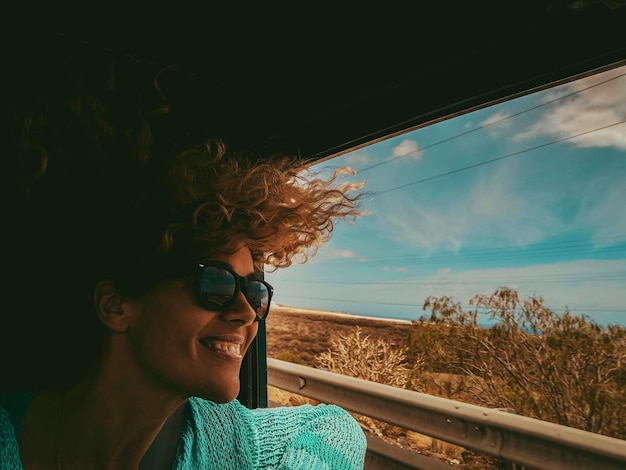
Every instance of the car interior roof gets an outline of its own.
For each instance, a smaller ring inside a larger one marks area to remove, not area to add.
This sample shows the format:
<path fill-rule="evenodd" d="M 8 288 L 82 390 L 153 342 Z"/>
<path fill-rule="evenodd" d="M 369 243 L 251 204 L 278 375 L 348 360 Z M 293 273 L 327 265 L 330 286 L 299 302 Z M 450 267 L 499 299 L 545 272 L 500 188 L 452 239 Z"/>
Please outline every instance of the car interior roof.
<path fill-rule="evenodd" d="M 66 52 L 76 47 L 91 48 L 167 66 L 175 64 L 187 73 L 186 96 L 192 118 L 213 133 L 222 135 L 231 145 L 270 154 L 277 151 L 297 152 L 306 160 L 318 160 L 341 154 L 386 137 L 491 103 L 626 61 L 626 0 L 538 0 L 461 2 L 451 1 L 412 2 L 403 7 L 384 4 L 368 6 L 360 4 L 358 10 L 302 5 L 300 10 L 263 7 L 227 11 L 216 6 L 171 6 L 165 10 L 146 10 L 133 14 L 115 9 L 90 15 L 91 21 L 61 21 L 58 11 L 44 22 L 29 21 L 29 28 L 17 20 L 4 43 L 18 52 L 28 44 L 31 60 L 62 60 Z"/>
<path fill-rule="evenodd" d="M 97 11 L 93 5 L 68 13 L 55 4 L 50 11 L 36 11 L 31 3 L 22 4 L 27 11 L 17 16 L 6 12 L 2 35 L 4 79 L 13 74 L 11 68 L 39 62 L 41 72 L 60 65 L 76 48 L 113 55 L 123 60 L 138 59 L 157 66 L 177 65 L 187 78 L 181 100 L 186 102 L 188 123 L 225 138 L 231 146 L 258 151 L 260 156 L 281 152 L 298 152 L 306 162 L 321 161 L 420 126 L 626 62 L 626 0 L 533 0 L 468 2 L 432 0 L 393 7 L 390 3 L 368 6 L 361 1 L 357 10 L 338 11 L 339 6 L 303 5 L 282 10 L 262 5 L 226 12 L 216 4 L 191 6 L 179 2 L 161 10 L 140 10 L 133 13 L 110 4 Z M 41 371 L 25 370 L 5 387 L 16 388 L 36 380 Z M 27 335 L 29 331 L 15 332 L 4 324 L 7 335 Z M 263 368 L 254 363 L 251 375 Z M 5 97 L 15 90 L 5 85 Z M 257 359 L 264 359 L 262 348 Z"/>

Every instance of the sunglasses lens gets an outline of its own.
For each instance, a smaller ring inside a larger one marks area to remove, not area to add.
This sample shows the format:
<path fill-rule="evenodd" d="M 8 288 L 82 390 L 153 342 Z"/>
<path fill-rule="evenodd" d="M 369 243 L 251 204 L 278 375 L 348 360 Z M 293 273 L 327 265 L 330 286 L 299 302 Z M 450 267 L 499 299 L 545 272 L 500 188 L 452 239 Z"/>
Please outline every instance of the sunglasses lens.
<path fill-rule="evenodd" d="M 267 315 L 271 298 L 271 287 L 262 281 L 249 278 L 242 278 L 238 276 L 225 267 L 215 266 L 201 264 L 200 291 L 200 298 L 202 306 L 210 310 L 221 311 L 229 309 L 235 299 L 235 296 L 238 291 L 238 284 L 246 299 L 255 312 L 257 319 L 264 319 Z"/>
<path fill-rule="evenodd" d="M 232 274 L 227 270 L 219 267 L 210 266 L 203 269 L 200 282 L 200 296 L 205 307 L 216 310 L 223 310 L 233 298 L 236 290 L 236 281 Z"/>
<path fill-rule="evenodd" d="M 247 283 L 247 287 L 245 295 L 248 302 L 254 310 L 257 316 L 262 319 L 266 316 L 269 307 L 270 295 L 267 286 L 262 282 L 256 280 L 252 280 Z"/>

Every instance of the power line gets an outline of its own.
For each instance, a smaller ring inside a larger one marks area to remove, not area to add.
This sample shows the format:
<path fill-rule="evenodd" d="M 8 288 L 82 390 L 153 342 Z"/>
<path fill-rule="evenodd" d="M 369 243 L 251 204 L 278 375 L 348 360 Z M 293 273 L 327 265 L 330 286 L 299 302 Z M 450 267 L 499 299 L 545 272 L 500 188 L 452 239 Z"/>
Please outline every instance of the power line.
<path fill-rule="evenodd" d="M 577 134 L 539 145 L 509 154 L 480 162 L 460 168 L 422 179 L 394 187 L 381 191 L 373 191 L 373 195 L 381 195 L 401 189 L 437 179 L 457 173 L 478 167 L 498 161 L 514 157 L 522 154 L 569 140 L 585 135 L 625 123 L 626 120 L 622 120 L 617 122 L 588 131 Z"/>
<path fill-rule="evenodd" d="M 359 170 L 359 174 L 361 174 L 372 169 L 392 162 L 402 158 L 417 154 L 417 153 L 444 143 L 500 123 L 507 120 L 542 107 L 547 106 L 564 99 L 581 93 L 590 89 L 607 83 L 622 77 L 626 76 L 626 72 L 617 76 L 565 95 L 510 115 L 481 126 L 469 130 L 449 137 L 438 141 L 420 148 L 418 150 L 395 156 L 383 161 L 366 167 Z"/>
<path fill-rule="evenodd" d="M 593 248 L 583 249 L 572 249 L 568 248 L 545 250 L 523 251 L 506 253 L 487 253 L 482 255 L 474 254 L 466 255 L 462 254 L 457 255 L 409 256 L 402 258 L 376 259 L 370 260 L 337 260 L 331 265 L 341 268 L 356 264 L 367 266 L 388 266 L 401 265 L 402 267 L 421 266 L 421 267 L 446 264 L 455 265 L 470 263 L 505 261 L 528 261 L 540 258 L 544 260 L 550 255 L 554 261 L 568 256 L 567 261 L 579 261 L 583 259 L 590 259 L 595 260 L 604 258 L 582 258 L 583 255 L 600 254 L 605 255 L 626 254 L 626 246 L 613 246 L 599 250 Z M 578 255 L 578 257 L 572 260 L 572 255 Z"/>
<path fill-rule="evenodd" d="M 409 281 L 390 281 L 386 280 L 374 281 L 340 281 L 318 280 L 308 280 L 286 279 L 279 281 L 283 283 L 313 284 L 332 285 L 378 286 L 380 287 L 407 286 L 416 286 L 447 285 L 452 284 L 456 286 L 492 284 L 503 284 L 502 278 L 483 278 L 471 281 L 459 281 L 457 278 L 441 276 L 443 277 L 436 279 L 417 279 Z M 626 271 L 611 273 L 573 273 L 573 275 L 556 275 L 530 276 L 508 279 L 506 284 L 526 284 L 561 283 L 565 284 L 570 283 L 593 282 L 622 281 L 626 281 Z"/>
<path fill-rule="evenodd" d="M 411 263 L 430 264 L 439 264 L 449 262 L 457 262 L 514 259 L 527 259 L 536 256 L 582 254 L 594 253 L 603 254 L 613 253 L 617 251 L 625 250 L 626 246 L 619 246 L 626 243 L 626 237 L 621 235 L 606 237 L 599 237 L 551 242 L 545 242 L 525 247 L 504 246 L 493 248 L 468 250 L 452 253 L 411 255 L 406 254 L 390 257 L 378 257 L 366 259 L 343 258 L 323 260 L 315 263 L 319 265 L 324 264 L 340 265 L 357 263 L 370 265 L 389 264 L 396 262 L 400 262 L 404 265 Z M 609 244 L 601 249 L 593 246 L 601 243 Z"/>

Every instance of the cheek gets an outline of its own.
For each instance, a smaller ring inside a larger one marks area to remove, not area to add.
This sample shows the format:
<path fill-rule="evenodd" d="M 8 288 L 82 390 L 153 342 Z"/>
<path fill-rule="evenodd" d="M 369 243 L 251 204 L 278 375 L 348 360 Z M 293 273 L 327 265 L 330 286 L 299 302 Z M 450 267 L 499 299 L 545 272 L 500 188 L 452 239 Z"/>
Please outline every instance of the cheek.
<path fill-rule="evenodd" d="M 150 296 L 144 303 L 144 307 L 136 325 L 137 338 L 146 346 L 159 350 L 167 350 L 173 347 L 182 347 L 189 348 L 193 343 L 198 333 L 209 319 L 207 317 L 207 312 L 196 306 L 188 293 L 184 291 L 169 291 Z"/>

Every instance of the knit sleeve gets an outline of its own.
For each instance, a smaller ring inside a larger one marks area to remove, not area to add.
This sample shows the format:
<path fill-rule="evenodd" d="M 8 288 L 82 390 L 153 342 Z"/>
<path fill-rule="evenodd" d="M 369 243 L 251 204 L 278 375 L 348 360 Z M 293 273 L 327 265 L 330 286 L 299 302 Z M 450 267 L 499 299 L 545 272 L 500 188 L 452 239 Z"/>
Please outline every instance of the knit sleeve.
<path fill-rule="evenodd" d="M 19 455 L 19 450 L 13 426 L 9 418 L 7 411 L 0 405 L 0 470 L 21 470 L 22 467 Z"/>
<path fill-rule="evenodd" d="M 356 420 L 347 412 L 338 406 L 321 404 L 316 406 L 307 405 L 259 410 L 255 410 L 261 422 L 259 426 L 259 438 L 266 441 L 265 447 L 272 443 L 274 449 L 280 448 L 280 455 L 278 461 L 267 467 L 282 470 L 352 470 L 363 469 L 366 447 L 365 435 Z M 261 449 L 261 458 L 270 456 Z M 277 440 L 282 440 L 284 445 L 277 445 Z"/>

